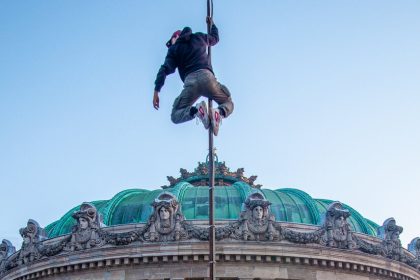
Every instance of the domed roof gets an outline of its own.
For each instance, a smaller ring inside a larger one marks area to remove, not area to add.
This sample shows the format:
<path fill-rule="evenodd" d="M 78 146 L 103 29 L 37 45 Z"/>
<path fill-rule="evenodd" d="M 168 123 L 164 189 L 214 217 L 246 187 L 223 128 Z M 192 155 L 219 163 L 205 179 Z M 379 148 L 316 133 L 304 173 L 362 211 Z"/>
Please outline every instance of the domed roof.
<path fill-rule="evenodd" d="M 244 203 L 249 194 L 256 192 L 262 193 L 271 203 L 270 209 L 277 221 L 317 225 L 321 225 L 321 218 L 327 210 L 327 206 L 334 200 L 320 199 L 314 199 L 306 193 L 297 189 L 286 188 L 273 190 L 269 189 L 262 189 L 260 185 L 254 185 L 256 175 L 249 178 L 243 176 L 244 169 L 239 169 L 235 172 L 230 172 L 223 162 L 216 162 L 215 215 L 215 220 L 234 220 L 238 219 Z M 181 178 L 167 177 L 171 184 L 156 190 L 132 189 L 125 190 L 115 195 L 112 199 L 92 202 L 101 214 L 103 218 L 103 223 L 108 226 L 146 222 L 153 209 L 151 205 L 155 198 L 164 191 L 169 192 L 176 196 L 181 206 L 182 212 L 187 220 L 203 220 L 208 219 L 208 176 L 206 163 L 200 163 L 193 173 L 189 173 L 185 169 L 181 169 Z M 344 204 L 343 206 L 350 211 L 351 215 L 349 219 L 351 227 L 354 231 L 376 236 L 377 224 L 365 218 L 353 208 Z M 47 226 L 46 230 L 50 238 L 69 233 L 76 222 L 71 215 L 81 207 L 77 206 L 69 211 L 59 220 Z"/>

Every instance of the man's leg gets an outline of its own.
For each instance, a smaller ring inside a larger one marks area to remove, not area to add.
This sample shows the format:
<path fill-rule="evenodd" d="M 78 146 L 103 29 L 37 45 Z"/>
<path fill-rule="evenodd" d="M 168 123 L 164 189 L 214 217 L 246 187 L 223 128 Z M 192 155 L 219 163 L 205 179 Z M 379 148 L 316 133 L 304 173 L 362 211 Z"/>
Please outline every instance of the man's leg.
<path fill-rule="evenodd" d="M 212 73 L 209 73 L 208 78 L 209 78 L 208 83 L 208 97 L 212 99 L 219 105 L 217 109 L 213 109 L 209 113 L 211 120 L 214 135 L 217 136 L 218 134 L 219 128 L 222 118 L 226 118 L 233 112 L 234 106 L 233 101 L 232 103 L 231 95 L 227 87 L 219 83 L 216 79 Z"/>
<path fill-rule="evenodd" d="M 200 90 L 203 92 L 203 96 L 213 99 L 219 106 L 218 107 L 223 117 L 227 117 L 233 112 L 234 108 L 234 104 L 233 104 L 230 92 L 227 87 L 218 82 L 213 73 L 208 70 L 204 70 L 202 76 L 203 82 L 202 84 L 204 88 Z"/>
<path fill-rule="evenodd" d="M 231 95 L 227 87 L 220 83 L 216 81 L 217 85 L 215 86 L 220 90 L 218 90 L 214 92 L 212 97 L 215 102 L 219 105 L 218 107 L 221 112 L 222 116 L 226 118 L 227 117 L 232 113 L 234 109 L 234 105 L 232 100 Z"/>
<path fill-rule="evenodd" d="M 197 92 L 196 87 L 197 87 L 193 78 L 189 75 L 186 79 L 184 84 L 184 88 L 179 96 L 175 99 L 171 115 L 171 120 L 176 124 L 185 122 L 191 120 L 195 117 L 196 109 L 192 106 L 196 101 L 199 97 L 196 92 Z"/>

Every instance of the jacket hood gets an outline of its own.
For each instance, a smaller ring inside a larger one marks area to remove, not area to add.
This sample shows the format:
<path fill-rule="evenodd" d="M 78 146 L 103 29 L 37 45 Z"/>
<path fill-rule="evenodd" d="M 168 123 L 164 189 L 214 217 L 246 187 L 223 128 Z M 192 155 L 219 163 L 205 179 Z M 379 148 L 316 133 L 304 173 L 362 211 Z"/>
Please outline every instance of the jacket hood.
<path fill-rule="evenodd" d="M 192 29 L 189 27 L 184 27 L 180 35 L 180 36 L 177 41 L 189 41 L 190 39 L 191 33 L 192 35 Z"/>

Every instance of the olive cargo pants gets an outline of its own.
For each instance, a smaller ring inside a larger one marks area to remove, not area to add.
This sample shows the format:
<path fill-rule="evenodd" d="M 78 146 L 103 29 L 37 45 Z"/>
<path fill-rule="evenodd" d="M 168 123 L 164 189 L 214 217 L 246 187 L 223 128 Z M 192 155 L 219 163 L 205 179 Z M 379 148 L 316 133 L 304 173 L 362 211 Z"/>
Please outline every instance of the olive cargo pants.
<path fill-rule="evenodd" d="M 230 93 L 226 86 L 219 83 L 212 72 L 206 69 L 201 69 L 187 75 L 184 82 L 184 88 L 179 96 L 175 100 L 173 106 L 171 117 L 172 121 L 177 124 L 191 120 L 195 117 L 190 115 L 190 110 L 192 106 L 201 96 L 210 98 L 216 102 L 219 106 L 218 108 L 223 111 L 227 118 L 232 112 L 234 108 Z"/>

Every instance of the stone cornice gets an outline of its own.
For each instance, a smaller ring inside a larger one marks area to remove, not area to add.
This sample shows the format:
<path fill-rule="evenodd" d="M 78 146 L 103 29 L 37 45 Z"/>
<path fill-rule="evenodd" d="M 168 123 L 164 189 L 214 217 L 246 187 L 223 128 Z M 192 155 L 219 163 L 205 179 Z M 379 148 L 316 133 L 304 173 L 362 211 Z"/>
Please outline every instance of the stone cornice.
<path fill-rule="evenodd" d="M 216 252 L 216 260 L 220 263 L 231 262 L 242 263 L 246 262 L 259 263 L 275 263 L 282 265 L 319 267 L 323 269 L 334 271 L 345 271 L 352 273 L 370 274 L 387 277 L 391 279 L 419 279 L 420 275 L 418 271 L 407 265 L 380 257 L 364 253 L 332 248 L 326 248 L 321 246 L 293 244 L 285 242 L 258 242 L 222 241 L 217 243 Z M 146 267 L 151 264 L 164 265 L 170 263 L 202 263 L 208 261 L 207 249 L 208 243 L 203 241 L 189 242 L 184 242 L 161 244 L 143 244 L 139 246 L 108 247 L 98 248 L 87 251 L 79 251 L 62 254 L 54 258 L 38 260 L 26 266 L 14 269 L 2 278 L 2 280 L 42 279 L 51 275 L 66 274 L 83 271 L 120 267 L 139 266 Z"/>

